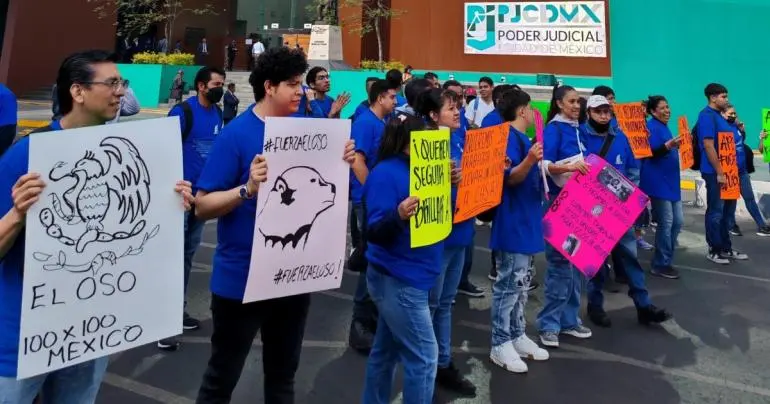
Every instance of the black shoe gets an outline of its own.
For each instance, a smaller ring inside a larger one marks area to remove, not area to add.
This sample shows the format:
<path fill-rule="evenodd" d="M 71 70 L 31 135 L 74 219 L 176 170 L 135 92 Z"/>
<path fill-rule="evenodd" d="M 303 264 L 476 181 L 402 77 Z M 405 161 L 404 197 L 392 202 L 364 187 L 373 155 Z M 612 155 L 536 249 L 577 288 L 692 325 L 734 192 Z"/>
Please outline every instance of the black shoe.
<path fill-rule="evenodd" d="M 463 377 L 452 362 L 447 368 L 437 368 L 436 383 L 443 388 L 447 390 L 463 396 L 472 397 L 476 397 L 476 387 L 467 379 Z"/>
<path fill-rule="evenodd" d="M 532 280 L 527 290 L 527 292 L 531 292 L 539 288 L 540 285 L 538 281 Z"/>
<path fill-rule="evenodd" d="M 488 275 L 488 279 L 490 279 L 492 281 L 496 281 L 497 277 L 497 269 L 493 267 L 493 268 L 490 269 L 490 273 Z"/>
<path fill-rule="evenodd" d="M 183 321 L 183 330 L 187 331 L 198 330 L 200 327 L 200 322 L 199 320 L 189 316 L 185 311 Z"/>
<path fill-rule="evenodd" d="M 680 276 L 678 271 L 669 265 L 668 267 L 658 268 L 652 268 L 650 272 L 652 275 L 668 279 L 679 279 Z"/>
<path fill-rule="evenodd" d="M 761 226 L 756 233 L 759 236 L 765 237 L 770 236 L 770 226 Z"/>
<path fill-rule="evenodd" d="M 637 308 L 638 322 L 643 325 L 658 324 L 666 321 L 674 317 L 672 314 L 663 309 L 658 308 L 654 305 L 650 305 L 643 308 Z"/>
<path fill-rule="evenodd" d="M 172 352 L 177 350 L 180 345 L 180 342 L 174 337 L 170 337 L 172 338 L 168 338 L 158 341 L 157 343 L 157 347 L 162 350 Z"/>
<path fill-rule="evenodd" d="M 374 339 L 374 332 L 368 327 L 360 321 L 356 320 L 353 320 L 350 327 L 349 336 L 349 346 L 353 349 L 363 354 L 368 354 L 372 347 Z"/>
<path fill-rule="evenodd" d="M 601 308 L 593 308 L 589 306 L 587 312 L 588 312 L 588 316 L 592 323 L 596 325 L 601 327 L 608 328 L 612 326 L 611 320 L 605 311 Z"/>
<path fill-rule="evenodd" d="M 738 225 L 734 225 L 729 231 L 730 234 L 734 236 L 743 236 L 743 235 Z"/>
<path fill-rule="evenodd" d="M 485 292 L 471 283 L 467 282 L 459 285 L 457 292 L 465 295 L 471 297 L 483 297 L 485 294 Z"/>

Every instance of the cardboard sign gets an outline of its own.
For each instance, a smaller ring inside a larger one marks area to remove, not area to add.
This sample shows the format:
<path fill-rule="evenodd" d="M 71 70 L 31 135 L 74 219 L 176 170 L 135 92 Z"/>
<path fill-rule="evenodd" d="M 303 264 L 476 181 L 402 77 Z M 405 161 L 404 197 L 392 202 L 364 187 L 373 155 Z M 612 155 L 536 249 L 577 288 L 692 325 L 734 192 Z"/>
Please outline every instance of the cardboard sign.
<path fill-rule="evenodd" d="M 680 116 L 678 119 L 678 134 L 680 138 L 679 150 L 680 158 L 680 169 L 683 171 L 692 167 L 694 163 L 694 152 L 692 145 L 692 137 L 686 116 Z"/>
<path fill-rule="evenodd" d="M 720 164 L 725 177 L 725 183 L 721 184 L 720 197 L 724 200 L 738 200 L 740 197 L 740 183 L 735 140 L 733 132 L 718 132 L 719 149 L 719 153 Z"/>
<path fill-rule="evenodd" d="M 770 135 L 770 109 L 766 108 L 762 110 L 762 129 Z M 763 161 L 766 163 L 770 163 L 770 136 L 768 136 L 763 141 Z"/>
<path fill-rule="evenodd" d="M 410 229 L 411 247 L 415 248 L 434 244 L 443 240 L 451 233 L 452 225 L 451 192 L 450 149 L 450 133 L 448 129 L 411 132 L 410 175 L 410 195 L 419 198 L 419 202 L 416 214 L 410 218 Z"/>
<path fill-rule="evenodd" d="M 649 142 L 649 133 L 646 124 L 646 120 L 644 108 L 641 103 L 628 103 L 624 104 L 615 104 L 614 110 L 620 127 L 628 139 L 635 158 L 638 159 L 647 158 L 652 156 L 652 151 Z"/>
<path fill-rule="evenodd" d="M 509 129 L 509 124 L 506 123 L 492 127 L 468 130 L 466 134 L 466 141 L 462 158 L 462 180 L 459 185 L 454 218 L 454 223 L 461 223 L 482 213 L 500 204 L 502 195 L 505 159 Z"/>
<path fill-rule="evenodd" d="M 255 228 L 250 267 L 244 297 L 244 303 L 338 288 L 341 284 L 346 245 L 346 221 L 348 217 L 349 166 L 341 159 L 345 144 L 350 137 L 351 125 L 349 120 L 289 118 L 268 118 L 265 124 L 264 155 L 269 162 L 268 180 L 261 186 L 257 198 Z"/>
<path fill-rule="evenodd" d="M 593 277 L 601 268 L 613 248 L 633 224 L 648 202 L 649 198 L 629 180 L 604 160 L 592 154 L 585 160 L 592 167 L 586 175 L 575 173 L 552 203 L 543 220 L 544 236 L 546 240 L 588 278 Z"/>

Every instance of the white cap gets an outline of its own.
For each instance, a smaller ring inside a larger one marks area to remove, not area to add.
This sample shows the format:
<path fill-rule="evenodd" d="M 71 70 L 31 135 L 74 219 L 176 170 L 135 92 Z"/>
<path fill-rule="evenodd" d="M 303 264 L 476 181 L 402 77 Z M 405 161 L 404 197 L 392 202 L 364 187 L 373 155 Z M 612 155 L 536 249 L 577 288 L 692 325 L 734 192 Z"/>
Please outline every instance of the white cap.
<path fill-rule="evenodd" d="M 595 108 L 603 106 L 609 106 L 611 105 L 607 99 L 603 96 L 599 95 L 593 95 L 591 96 L 590 96 L 587 102 L 587 108 Z"/>

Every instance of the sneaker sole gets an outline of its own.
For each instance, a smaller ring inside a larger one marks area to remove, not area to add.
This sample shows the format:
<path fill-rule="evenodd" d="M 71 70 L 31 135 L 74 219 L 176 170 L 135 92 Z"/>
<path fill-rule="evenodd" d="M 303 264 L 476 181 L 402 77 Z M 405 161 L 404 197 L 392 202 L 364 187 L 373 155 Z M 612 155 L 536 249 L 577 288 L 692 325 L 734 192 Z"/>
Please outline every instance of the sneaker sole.
<path fill-rule="evenodd" d="M 742 234 L 730 232 L 730 235 L 737 237 L 741 237 L 744 235 Z"/>
<path fill-rule="evenodd" d="M 492 276 L 493 275 L 489 275 L 487 276 L 489 280 L 494 281 L 492 282 L 496 281 L 497 278 Z"/>
<path fill-rule="evenodd" d="M 175 351 L 179 348 L 179 344 L 175 345 L 167 345 L 159 343 L 157 345 L 158 349 L 160 349 L 166 351 Z"/>
<path fill-rule="evenodd" d="M 549 356 L 542 358 L 535 357 L 533 354 L 523 354 L 519 353 L 519 356 L 522 358 L 534 361 L 546 361 L 551 357 Z"/>
<path fill-rule="evenodd" d="M 196 330 L 200 329 L 200 326 L 183 326 L 183 330 L 188 331 Z"/>
<path fill-rule="evenodd" d="M 678 275 L 672 275 L 650 271 L 651 275 L 662 278 L 673 280 L 679 279 L 681 277 Z"/>
<path fill-rule="evenodd" d="M 527 369 L 522 371 L 509 368 L 507 365 L 491 356 L 490 357 L 490 361 L 494 364 L 512 373 L 520 374 L 527 373 L 528 371 L 528 367 Z"/>
<path fill-rule="evenodd" d="M 580 334 L 576 332 L 570 331 L 566 331 L 568 332 L 562 332 L 561 334 L 570 336 L 575 338 L 582 339 L 588 339 L 592 337 L 592 333 L 584 334 Z"/>
<path fill-rule="evenodd" d="M 482 297 L 486 294 L 483 292 L 471 292 L 463 290 L 458 290 L 457 292 L 460 294 L 471 297 Z"/>
<path fill-rule="evenodd" d="M 728 265 L 730 264 L 730 260 L 723 260 L 717 259 L 707 258 L 707 260 L 720 265 Z"/>
<path fill-rule="evenodd" d="M 550 342 L 540 338 L 541 344 L 548 347 L 555 348 L 559 348 L 559 342 Z"/>
<path fill-rule="evenodd" d="M 763 233 L 757 232 L 756 235 L 762 237 L 770 237 L 770 233 Z"/>

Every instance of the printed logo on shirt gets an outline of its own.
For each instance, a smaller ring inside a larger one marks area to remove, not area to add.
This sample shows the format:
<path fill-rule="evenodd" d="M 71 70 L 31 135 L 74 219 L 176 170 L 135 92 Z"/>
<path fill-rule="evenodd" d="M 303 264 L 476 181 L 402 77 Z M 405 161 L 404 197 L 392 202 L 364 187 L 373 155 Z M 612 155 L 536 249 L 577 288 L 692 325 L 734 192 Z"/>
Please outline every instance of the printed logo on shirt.
<path fill-rule="evenodd" d="M 623 161 L 620 155 L 617 155 L 615 161 L 615 165 L 617 166 L 621 166 L 623 165 Z"/>
<path fill-rule="evenodd" d="M 218 135 L 219 133 L 219 125 L 215 125 L 213 133 L 214 135 Z"/>

